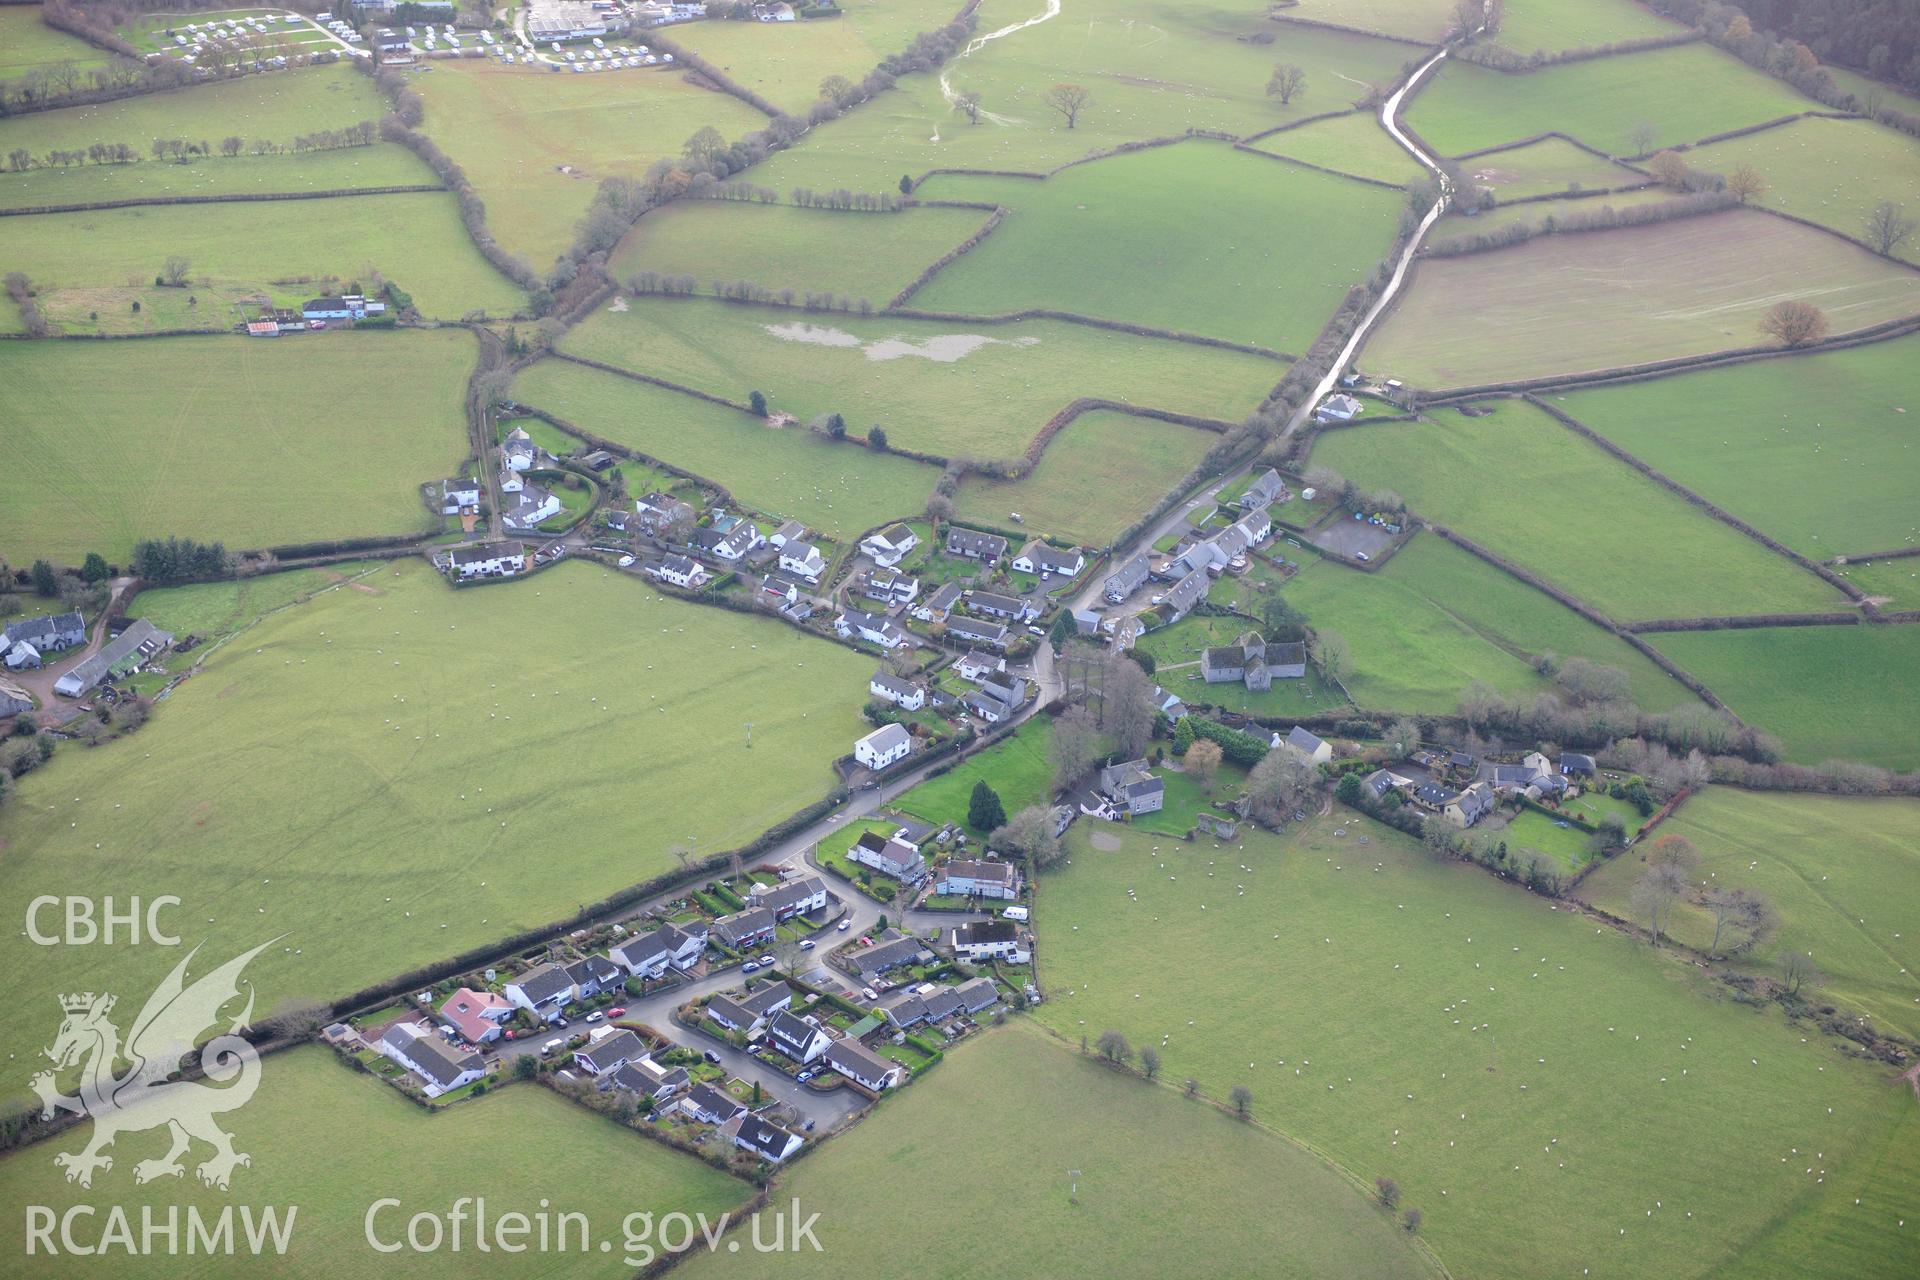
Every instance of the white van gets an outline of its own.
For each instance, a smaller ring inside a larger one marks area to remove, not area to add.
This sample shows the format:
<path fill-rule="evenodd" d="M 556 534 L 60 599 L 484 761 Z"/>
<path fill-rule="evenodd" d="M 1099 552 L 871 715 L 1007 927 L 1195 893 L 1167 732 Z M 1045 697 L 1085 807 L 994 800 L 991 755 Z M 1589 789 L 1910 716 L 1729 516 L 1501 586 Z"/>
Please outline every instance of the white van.
<path fill-rule="evenodd" d="M 544 1058 L 549 1057 L 562 1048 L 564 1044 L 563 1039 L 555 1038 L 545 1043 L 540 1050 L 540 1056 Z"/>

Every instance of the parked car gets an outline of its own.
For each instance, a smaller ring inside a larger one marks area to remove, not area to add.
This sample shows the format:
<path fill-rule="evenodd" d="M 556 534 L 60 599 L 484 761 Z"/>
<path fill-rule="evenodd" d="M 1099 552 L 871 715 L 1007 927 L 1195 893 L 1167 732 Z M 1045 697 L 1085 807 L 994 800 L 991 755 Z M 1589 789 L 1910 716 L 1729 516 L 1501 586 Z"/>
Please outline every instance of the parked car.
<path fill-rule="evenodd" d="M 760 967 L 759 959 L 749 959 L 742 965 L 741 970 L 742 974 L 757 972 Z"/>
<path fill-rule="evenodd" d="M 814 1131 L 816 1124 L 816 1120 L 808 1119 L 803 1126 L 803 1131 L 809 1133 Z"/>
<path fill-rule="evenodd" d="M 851 927 L 851 921 L 846 920 L 842 920 L 837 927 L 837 930 L 842 932 L 849 931 Z"/>
<path fill-rule="evenodd" d="M 878 994 L 871 986 L 862 988 L 862 993 L 868 1000 L 878 1000 Z"/>
<path fill-rule="evenodd" d="M 721 1060 L 718 1054 L 711 1050 L 705 1050 L 702 1056 L 708 1062 L 716 1065 L 720 1064 Z"/>
<path fill-rule="evenodd" d="M 556 1038 L 545 1043 L 540 1050 L 540 1056 L 544 1058 L 549 1057 L 561 1048 L 564 1042 L 561 1039 Z"/>
<path fill-rule="evenodd" d="M 606 1011 L 609 1018 L 616 1018 L 624 1015 L 627 1011 L 624 1006 L 616 1006 Z"/>
<path fill-rule="evenodd" d="M 601 1011 L 596 1010 L 587 1015 L 585 1021 L 589 1024 L 594 1024 L 603 1020 L 605 1016 Z"/>
<path fill-rule="evenodd" d="M 635 562 L 635 557 L 629 554 L 620 556 L 617 562 L 618 566 L 624 569 L 632 566 Z"/>
<path fill-rule="evenodd" d="M 1355 553 L 1356 559 L 1362 562 L 1370 562 L 1371 558 L 1367 552 L 1359 551 Z"/>
<path fill-rule="evenodd" d="M 554 1026 L 564 1029 L 571 1025 L 570 1019 L 563 1015 L 556 1019 Z"/>
<path fill-rule="evenodd" d="M 746 1049 L 749 1053 L 758 1053 L 763 1046 L 763 1042 L 757 1040 L 748 1042 Z"/>
<path fill-rule="evenodd" d="M 811 939 L 804 939 L 799 942 L 799 949 L 804 950 L 812 950 L 815 946 L 815 942 Z"/>
<path fill-rule="evenodd" d="M 1029 634 L 1036 636 L 1044 636 L 1046 633 L 1044 629 L 1036 625 L 1029 625 L 1026 629 Z"/>
<path fill-rule="evenodd" d="M 810 1068 L 802 1071 L 796 1076 L 796 1080 L 801 1083 L 805 1083 L 811 1080 L 815 1076 L 816 1072 Z"/>

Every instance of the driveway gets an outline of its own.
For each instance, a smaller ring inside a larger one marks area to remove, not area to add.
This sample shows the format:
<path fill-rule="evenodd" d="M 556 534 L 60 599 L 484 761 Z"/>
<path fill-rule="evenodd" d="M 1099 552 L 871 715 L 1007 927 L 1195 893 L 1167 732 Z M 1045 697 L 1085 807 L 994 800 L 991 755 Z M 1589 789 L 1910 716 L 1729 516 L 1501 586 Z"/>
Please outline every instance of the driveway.
<path fill-rule="evenodd" d="M 49 727 L 64 723 L 79 714 L 75 704 L 58 699 L 52 688 L 60 676 L 97 652 L 106 641 L 106 622 L 135 581 L 129 577 L 112 579 L 108 604 L 94 621 L 88 641 L 84 646 L 61 653 L 39 669 L 26 671 L 7 671 L 7 676 L 33 696 L 38 705 L 37 719 L 40 724 Z"/>

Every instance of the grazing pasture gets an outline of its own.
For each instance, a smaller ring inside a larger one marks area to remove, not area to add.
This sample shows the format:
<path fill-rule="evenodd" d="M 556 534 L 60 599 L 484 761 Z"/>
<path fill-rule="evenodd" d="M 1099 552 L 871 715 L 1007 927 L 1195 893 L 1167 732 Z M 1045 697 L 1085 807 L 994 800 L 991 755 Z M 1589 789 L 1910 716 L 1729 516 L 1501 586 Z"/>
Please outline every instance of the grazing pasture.
<path fill-rule="evenodd" d="M 1630 139 L 1637 124 L 1651 124 L 1655 148 L 1683 143 L 1820 107 L 1787 86 L 1704 42 L 1569 63 L 1526 74 L 1503 73 L 1452 59 L 1441 66 L 1413 100 L 1406 113 L 1407 122 L 1444 155 L 1457 155 L 1553 131 L 1568 134 L 1597 149 L 1624 156 L 1640 152 Z"/>
<path fill-rule="evenodd" d="M 1890 603 L 1889 607 L 1903 610 L 1920 607 L 1920 558 L 1903 557 L 1855 561 L 1834 569 L 1869 595 Z"/>
<path fill-rule="evenodd" d="M 971 756 L 946 773 L 919 783 L 894 803 L 897 809 L 928 822 L 966 822 L 970 795 L 975 784 L 984 779 L 1001 797 L 1004 809 L 1010 815 L 1031 804 L 1044 803 L 1049 799 L 1053 769 L 1049 756 L 1051 721 L 1043 715 L 1030 718 L 997 743 Z"/>
<path fill-rule="evenodd" d="M 920 511 L 940 472 L 927 464 L 826 439 L 801 427 L 775 430 L 743 413 L 690 396 L 586 367 L 548 359 L 523 372 L 514 385 L 515 398 L 598 435 L 723 484 L 744 503 L 803 522 L 835 539 L 854 537 L 890 519 Z"/>
<path fill-rule="evenodd" d="M 841 412 L 856 436 L 876 422 L 885 427 L 890 444 L 943 456 L 1018 457 L 1048 421 L 1076 397 L 1090 396 L 1237 422 L 1255 407 L 1286 371 L 1272 358 L 1193 344 L 1129 335 L 1063 321 L 1037 320 L 992 325 L 743 306 L 718 302 L 635 298 L 624 312 L 604 308 L 569 332 L 562 345 L 568 353 L 635 370 L 744 403 L 751 389 L 763 390 L 772 409 L 792 412 L 804 423 L 822 414 Z"/>
<path fill-rule="evenodd" d="M 1908 337 L 1827 352 L 1747 363 L 1601 390 L 1577 391 L 1555 399 L 1556 406 L 1660 471 L 1813 559 L 1898 548 L 1920 537 L 1920 514 L 1912 506 L 1920 487 L 1920 446 L 1913 441 L 1920 404 L 1920 337 Z"/>
<path fill-rule="evenodd" d="M 1787 759 L 1812 765 L 1829 759 L 1857 760 L 1898 770 L 1920 769 L 1920 682 L 1908 677 L 1920 668 L 1920 628 L 1910 625 L 1856 625 L 1663 634 L 1649 637 L 1658 649 L 1713 690 L 1737 715 L 1779 737 Z"/>
<path fill-rule="evenodd" d="M 895 213 L 843 212 L 719 201 L 680 201 L 643 216 L 612 256 L 608 270 L 621 281 L 640 271 L 693 275 L 703 291 L 718 282 L 748 281 L 765 287 L 864 299 L 881 308 L 927 267 L 979 229 L 988 214 L 975 209 L 915 208 Z"/>
<path fill-rule="evenodd" d="M 1221 437 L 1198 429 L 1101 409 L 1082 415 L 1050 441 L 1033 472 L 1014 482 L 969 475 L 954 497 L 956 516 L 998 527 L 1010 525 L 1010 512 L 1020 512 L 1026 528 L 1079 542 L 1090 548 L 1103 547 L 1153 508 Z"/>
<path fill-rule="evenodd" d="M 1372 112 L 1356 111 L 1267 136 L 1253 145 L 1266 152 L 1363 177 L 1401 185 L 1418 181 L 1425 171 L 1387 135 Z"/>
<path fill-rule="evenodd" d="M 913 301 L 921 309 L 993 315 L 1028 307 L 1049 307 L 1295 352 L 1308 346 L 1351 286 L 1363 280 L 1388 250 L 1404 200 L 1400 194 L 1202 140 L 1128 153 L 1064 171 L 1035 185 L 989 239 L 942 272 Z M 1243 214 L 1256 206 L 1272 224 L 1290 228 L 1285 238 L 1262 235 Z"/>
<path fill-rule="evenodd" d="M 12 463 L 0 472 L 0 542 L 17 561 L 42 556 L 77 566 L 89 550 L 123 562 L 141 537 L 190 536 L 240 549 L 304 541 L 425 531 L 438 526 L 417 495 L 420 484 L 446 477 L 468 452 L 461 396 L 474 353 L 472 338 L 457 330 L 335 333 L 267 341 L 214 336 L 131 343 L 0 343 L 0 398 L 14 405 L 63 405 L 59 415 L 13 415 L 8 431 Z M 377 410 L 313 412 L 315 406 L 355 403 L 371 367 L 387 374 Z"/>
<path fill-rule="evenodd" d="M 1649 711 L 1666 711 L 1692 696 L 1637 650 L 1552 599 L 1435 536 L 1417 536 L 1377 570 L 1367 574 L 1307 556 L 1302 572 L 1286 584 L 1281 593 L 1316 628 L 1338 632 L 1349 644 L 1350 662 L 1341 682 L 1361 706 L 1374 710 L 1435 714 L 1453 714 L 1464 689 L 1479 680 L 1512 698 L 1527 697 L 1554 687 L 1532 665 L 1538 656 L 1581 657 L 1626 671 L 1635 703 Z"/>
<path fill-rule="evenodd" d="M 1298 5 L 1288 7 L 1282 15 L 1338 24 L 1422 43 L 1437 43 L 1453 28 L 1453 7 L 1442 0 L 1302 0 Z"/>
<path fill-rule="evenodd" d="M 1902 207 L 1909 216 L 1920 211 L 1920 141 L 1866 120 L 1811 117 L 1788 125 L 1695 149 L 1684 155 L 1691 167 L 1724 174 L 1743 164 L 1752 166 L 1768 184 L 1756 203 L 1816 222 L 1857 240 L 1867 240 L 1865 225 L 1874 208 L 1884 200 Z M 1894 252 L 1908 262 L 1920 262 L 1920 242 L 1910 235 Z"/>
<path fill-rule="evenodd" d="M 736 82 L 801 118 L 819 97 L 822 80 L 839 75 L 856 84 L 886 57 L 904 51 L 918 33 L 939 29 L 952 19 L 955 7 L 947 0 L 847 0 L 833 19 L 783 23 L 709 21 L 676 26 L 665 33 L 673 42 L 708 60 Z"/>
<path fill-rule="evenodd" d="M 1648 182 L 1648 178 L 1624 166 L 1600 158 L 1561 138 L 1548 138 L 1527 145 L 1485 155 L 1461 163 L 1464 170 L 1476 183 L 1493 191 L 1498 198 L 1505 201 L 1585 189 L 1599 190 Z"/>
<path fill-rule="evenodd" d="M 1621 620 L 1773 612 L 1811 612 L 1841 607 L 1845 601 L 1833 587 L 1656 485 L 1524 402 L 1507 402 L 1476 420 L 1445 412 L 1433 422 L 1389 423 L 1331 433 L 1318 440 L 1313 457 L 1367 488 L 1396 485 L 1418 516 L 1454 529 Z M 1510 474 L 1527 478 L 1519 487 L 1488 484 L 1488 459 Z"/>
<path fill-rule="evenodd" d="M 137 736 L 94 751 L 66 751 L 11 789 L 0 823 L 9 854 L 0 872 L 0 906 L 18 916 L 33 897 L 85 879 L 129 895 L 178 894 L 183 929 L 211 955 L 233 954 L 283 933 L 285 940 L 251 966 L 261 1015 L 289 1000 L 338 997 L 412 968 L 571 914 L 580 905 L 677 866 L 670 846 L 686 841 L 700 856 L 743 843 L 828 792 L 832 761 L 857 738 L 872 660 L 777 623 L 667 598 L 636 581 L 580 562 L 561 563 L 525 582 L 455 590 L 417 559 L 270 617 L 211 655 Z M 0 948 L 29 1006 L 50 1008 L 58 991 L 149 991 L 178 958 L 163 948 L 41 948 L 11 932 Z M 24 1058 L 46 1042 L 38 1021 L 0 1033 L 0 1047 Z"/>
<path fill-rule="evenodd" d="M 585 1214 L 597 1237 L 614 1240 L 615 1250 L 601 1254 L 596 1243 L 545 1254 L 545 1273 L 625 1278 L 635 1269 L 622 1261 L 620 1222 L 631 1211 L 719 1215 L 745 1203 L 753 1188 L 698 1160 L 633 1133 L 537 1085 L 518 1082 L 471 1101 L 429 1112 L 371 1075 L 355 1072 L 326 1049 L 312 1045 L 263 1058 L 255 1097 L 219 1120 L 252 1163 L 233 1172 L 230 1192 L 203 1187 L 193 1169 L 211 1150 L 196 1142 L 181 1176 L 135 1185 L 134 1164 L 166 1154 L 165 1129 L 125 1133 L 112 1148 L 114 1168 L 98 1175 L 91 1196 L 112 1195 L 136 1224 L 147 1209 L 161 1225 L 180 1210 L 179 1256 L 116 1254 L 115 1275 L 176 1278 L 185 1270 L 187 1205 L 211 1225 L 236 1197 L 255 1208 L 274 1204 L 292 1224 L 287 1251 L 269 1264 L 276 1276 L 337 1277 L 357 1259 L 407 1278 L 527 1275 L 527 1256 L 476 1251 L 473 1219 L 465 1221 L 460 1251 L 375 1253 L 365 1234 L 370 1207 L 383 1196 L 405 1198 L 373 1215 L 374 1236 L 384 1244 L 403 1241 L 413 1213 L 448 1214 L 462 1197 L 485 1197 L 489 1230 L 500 1215 L 518 1212 L 556 1224 L 561 1210 Z M 79 1149 L 85 1125 L 49 1142 L 13 1152 L 0 1162 L 0 1191 L 13 1203 L 47 1205 L 55 1214 L 89 1201 L 89 1191 L 65 1182 L 52 1157 L 55 1149 Z M 544 1142 L 512 1159 L 420 1158 L 423 1150 L 465 1154 L 493 1149 L 507 1133 L 538 1133 Z M 242 1249 L 229 1256 L 195 1257 L 193 1275 L 243 1277 L 269 1266 Z M 97 1260 L 68 1255 L 48 1258 L 44 1245 L 30 1269 L 49 1278 L 97 1273 Z M 0 1248 L 25 1256 L 24 1219 L 11 1214 L 0 1232 Z M 120 1006 L 131 1019 L 145 993 L 128 991 Z M 32 1016 L 53 1025 L 59 1011 L 50 1000 Z M 221 954 L 202 957 L 199 968 L 227 959 Z"/>
<path fill-rule="evenodd" d="M 0 175 L 0 208 L 10 209 L 168 197 L 340 190 L 407 185 L 438 185 L 438 179 L 413 153 L 394 143 L 284 155 L 217 157 L 186 163 L 162 162 L 33 170 Z M 286 212 L 290 205 L 254 206 L 255 216 Z"/>
<path fill-rule="evenodd" d="M 795 1168 L 774 1203 L 784 1210 L 788 1193 L 819 1218 L 820 1250 L 782 1256 L 797 1278 L 886 1273 L 895 1264 L 895 1241 L 863 1224 L 868 1207 L 896 1193 L 903 1171 L 924 1167 L 928 1135 L 941 1134 L 942 1170 L 968 1185 L 969 1214 L 932 1214 L 915 1234 L 923 1258 L 945 1260 L 928 1274 L 1013 1273 L 1087 1280 L 1119 1273 L 1228 1278 L 1246 1275 L 1249 1256 L 1258 1256 L 1262 1274 L 1415 1277 L 1435 1274 L 1411 1241 L 1353 1182 L 1314 1153 L 1180 1097 L 1175 1089 L 1116 1074 L 1031 1026 L 1018 1022 L 952 1050 L 937 1073 Z M 682 1265 L 695 1280 L 761 1274 L 741 1253 L 699 1253 Z M 771 1221 L 757 1225 L 771 1239 Z"/>
<path fill-rule="evenodd" d="M 487 207 L 488 227 L 500 243 L 542 271 L 570 244 L 601 179 L 611 176 L 639 177 L 658 159 L 679 157 L 686 141 L 702 127 L 712 126 L 730 141 L 767 124 L 766 118 L 732 96 L 702 88 L 676 72 L 633 72 L 617 75 L 548 74 L 484 61 L 451 60 L 434 63 L 432 73 L 409 82 L 427 102 L 424 129 L 462 168 Z"/>
<path fill-rule="evenodd" d="M 1762 893 L 1779 917 L 1778 925 L 1756 948 L 1733 955 L 1734 964 L 1779 979 L 1782 957 L 1793 952 L 1810 953 L 1826 978 L 1818 996 L 1870 1016 L 1878 1028 L 1909 1037 L 1920 1035 L 1920 931 L 1911 927 L 1920 906 L 1920 854 L 1912 837 L 1920 818 L 1920 802 L 1905 798 L 1874 798 L 1745 791 L 1716 785 L 1691 798 L 1658 829 L 1658 835 L 1685 837 L 1701 855 L 1700 879 L 1713 888 L 1742 888 Z M 1643 848 L 1618 856 L 1581 883 L 1580 899 L 1645 926 L 1631 899 L 1632 885 L 1646 868 Z M 1668 936 L 1704 952 L 1713 943 L 1713 922 L 1700 893 L 1675 908 Z M 1736 928 L 1723 935 L 1723 949 L 1733 950 L 1744 938 Z"/>
<path fill-rule="evenodd" d="M 1683 34 L 1686 28 L 1628 0 L 1510 0 L 1504 6 L 1495 43 L 1523 54 L 1590 48 L 1617 42 Z"/>
<path fill-rule="evenodd" d="M 12 81 L 36 71 L 43 71 L 68 63 L 81 70 L 105 65 L 108 59 L 102 51 L 71 35 L 42 23 L 39 5 L 16 4 L 0 7 L 0 81 Z"/>
<path fill-rule="evenodd" d="M 141 590 L 126 609 L 129 617 L 151 619 L 156 626 L 180 636 L 195 634 L 208 639 L 236 632 L 279 608 L 306 601 L 321 591 L 336 589 L 351 580 L 379 570 L 380 562 L 367 561 L 257 575 L 238 579 Z"/>
<path fill-rule="evenodd" d="M 1723 1274 L 1731 1260 L 1795 1250 L 1825 1221 L 1855 1238 L 1840 1256 L 1813 1259 L 1812 1274 L 1898 1276 L 1912 1269 L 1913 1159 L 1902 1151 L 1920 1135 L 1920 1110 L 1885 1068 L 1846 1057 L 1836 1041 L 1727 999 L 1725 989 L 1688 965 L 1468 865 L 1435 861 L 1406 836 L 1347 814 L 1310 820 L 1280 838 L 1255 831 L 1222 850 L 1082 821 L 1068 832 L 1069 862 L 1040 879 L 1036 896 L 1047 933 L 1047 999 L 1037 1016 L 1072 1041 L 1112 1028 L 1162 1053 L 1166 1079 L 1196 1078 L 1209 1098 L 1246 1084 L 1254 1116 L 1327 1154 L 1365 1180 L 1388 1175 L 1426 1218 L 1421 1232 L 1453 1274 L 1478 1276 Z M 1875 1193 L 1828 1203 L 1823 1220 L 1796 1221 L 1796 1210 L 1834 1184 L 1859 1188 L 1894 1169 L 1898 1179 Z M 1142 935 L 1181 939 L 1148 966 L 1138 963 Z"/>
<path fill-rule="evenodd" d="M 1765 310 L 1787 298 L 1819 305 L 1837 335 L 1920 312 L 1920 275 L 1818 231 L 1752 210 L 1734 210 L 1643 227 L 1542 237 L 1516 247 L 1420 263 L 1410 290 L 1365 346 L 1366 364 L 1428 390 L 1572 374 L 1767 344 L 1757 325 Z"/>

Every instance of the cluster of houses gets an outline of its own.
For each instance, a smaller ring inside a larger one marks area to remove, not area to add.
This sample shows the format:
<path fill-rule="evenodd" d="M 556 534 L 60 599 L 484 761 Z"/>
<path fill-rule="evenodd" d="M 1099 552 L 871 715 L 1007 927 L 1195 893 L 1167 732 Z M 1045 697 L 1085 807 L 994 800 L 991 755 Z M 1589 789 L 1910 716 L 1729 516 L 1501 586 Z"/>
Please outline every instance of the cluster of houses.
<path fill-rule="evenodd" d="M 273 309 L 246 323 L 245 330 L 249 336 L 268 338 L 321 330 L 384 315 L 387 310 L 387 303 L 355 294 L 311 298 L 297 311 L 290 309 Z"/>
<path fill-rule="evenodd" d="M 1484 764 L 1465 752 L 1415 751 L 1405 763 L 1383 767 L 1366 776 L 1362 783 L 1376 800 L 1396 793 L 1427 815 L 1438 816 L 1465 830 L 1493 812 L 1503 797 L 1538 801 L 1566 796 L 1582 780 L 1596 775 L 1597 765 L 1590 755 L 1566 752 L 1557 763 L 1538 750 L 1527 754 L 1519 764 Z"/>
<path fill-rule="evenodd" d="M 526 475 L 530 471 L 551 466 L 554 460 L 538 448 L 524 429 L 515 427 L 503 438 L 500 450 L 501 460 L 499 483 L 502 500 L 501 522 L 509 530 L 529 530 L 562 513 L 563 506 L 558 497 Z"/>
<path fill-rule="evenodd" d="M 45 615 L 8 624 L 0 634 L 0 659 L 9 670 L 30 670 L 42 667 L 45 657 L 86 643 L 86 628 L 83 616 L 77 610 L 54 615 Z"/>
<path fill-rule="evenodd" d="M 137 672 L 173 645 L 173 633 L 162 631 L 147 619 L 138 619 L 100 649 L 59 676 L 54 685 L 55 693 L 65 697 L 81 697 L 105 681 Z"/>

